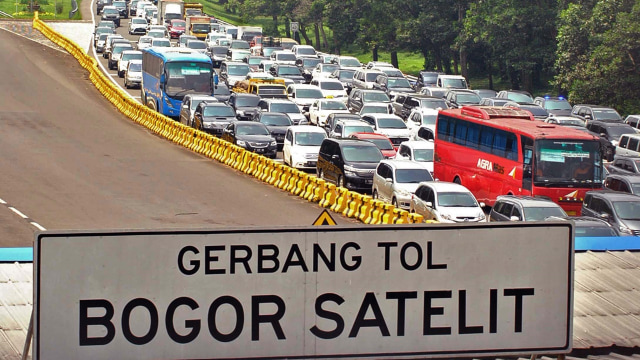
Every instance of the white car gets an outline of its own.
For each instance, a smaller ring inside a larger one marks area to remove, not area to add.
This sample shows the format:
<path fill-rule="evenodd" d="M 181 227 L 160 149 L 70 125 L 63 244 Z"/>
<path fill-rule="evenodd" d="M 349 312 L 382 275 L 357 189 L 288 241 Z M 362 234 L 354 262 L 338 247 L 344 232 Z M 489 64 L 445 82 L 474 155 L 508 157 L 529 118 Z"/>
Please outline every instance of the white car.
<path fill-rule="evenodd" d="M 435 151 L 434 142 L 430 141 L 406 141 L 401 143 L 396 154 L 395 159 L 399 160 L 403 160 L 415 163 L 426 169 L 433 175 L 434 167 L 434 153 Z"/>
<path fill-rule="evenodd" d="M 411 134 L 411 140 L 433 140 L 435 136 L 436 118 L 437 120 L 438 110 L 432 109 L 426 109 L 413 109 L 407 119 L 406 124 Z"/>
<path fill-rule="evenodd" d="M 289 99 L 297 105 L 305 116 L 308 116 L 309 109 L 312 103 L 316 100 L 325 98 L 321 91 L 317 86 L 306 84 L 294 84 L 287 87 L 287 95 Z"/>
<path fill-rule="evenodd" d="M 379 163 L 374 174 L 372 189 L 372 195 L 374 199 L 379 199 L 386 202 L 391 203 L 394 207 L 409 210 L 413 193 L 414 194 L 420 183 L 434 181 L 430 172 L 419 164 L 407 161 L 397 160 L 388 160 L 384 159 Z"/>
<path fill-rule="evenodd" d="M 294 53 L 288 50 L 278 50 L 280 51 L 275 51 L 271 54 L 270 59 L 275 62 L 273 63 L 282 64 L 295 65 L 295 63 L 297 59 Z"/>
<path fill-rule="evenodd" d="M 309 125 L 298 125 L 289 127 L 286 132 L 283 149 L 283 160 L 285 164 L 297 169 L 315 169 L 320 148 L 321 143 L 327 136 L 326 132 L 321 128 Z"/>
<path fill-rule="evenodd" d="M 343 101 L 334 99 L 319 99 L 314 102 L 309 109 L 309 119 L 312 124 L 322 127 L 326 126 L 326 120 L 328 116 L 332 113 L 350 113 Z"/>
<path fill-rule="evenodd" d="M 141 18 L 133 17 L 129 22 L 128 28 L 128 32 L 130 35 L 137 34 L 141 34 L 143 35 L 147 33 L 148 24 L 145 19 Z"/>
<path fill-rule="evenodd" d="M 360 69 L 362 65 L 358 59 L 354 57 L 350 56 L 339 56 L 338 58 L 333 61 L 339 65 L 341 69 Z"/>
<path fill-rule="evenodd" d="M 329 77 L 333 72 L 341 68 L 340 67 L 340 66 L 336 64 L 324 63 L 318 63 L 311 72 L 312 78 L 314 80 L 325 78 Z"/>
<path fill-rule="evenodd" d="M 368 123 L 374 128 L 375 132 L 387 136 L 397 149 L 402 142 L 410 140 L 411 134 L 403 120 L 398 116 L 391 114 L 366 114 L 361 117 L 363 121 Z"/>
<path fill-rule="evenodd" d="M 325 98 L 329 98 L 338 99 L 343 102 L 346 103 L 348 99 L 348 96 L 343 84 L 337 79 L 322 78 L 312 80 L 310 84 L 318 87 L 321 91 Z"/>
<path fill-rule="evenodd" d="M 128 62 L 131 60 L 142 60 L 142 52 L 135 50 L 126 50 L 122 52 L 122 53 L 117 66 L 118 72 L 118 76 L 122 78 L 124 75 L 127 68 Z"/>
<path fill-rule="evenodd" d="M 126 69 L 124 75 L 124 86 L 128 89 L 134 86 L 138 87 L 141 85 L 142 77 L 142 60 L 138 60 L 134 59 L 129 61 Z"/>
<path fill-rule="evenodd" d="M 154 38 L 149 36 L 141 36 L 138 41 L 137 46 L 138 50 L 142 50 L 151 47 L 151 44 Z"/>
<path fill-rule="evenodd" d="M 486 221 L 486 216 L 482 209 L 484 203 L 478 203 L 476 199 L 470 191 L 465 187 L 459 184 L 446 182 L 423 182 L 417 188 L 410 204 L 410 212 L 419 214 L 423 216 L 425 220 L 434 220 L 445 223 L 472 222 L 482 222 Z"/>
<path fill-rule="evenodd" d="M 362 116 L 366 114 L 393 114 L 393 107 L 391 103 L 369 102 L 365 103 L 357 114 Z"/>
<path fill-rule="evenodd" d="M 151 47 L 171 47 L 171 43 L 169 39 L 163 38 L 155 38 L 152 40 Z"/>

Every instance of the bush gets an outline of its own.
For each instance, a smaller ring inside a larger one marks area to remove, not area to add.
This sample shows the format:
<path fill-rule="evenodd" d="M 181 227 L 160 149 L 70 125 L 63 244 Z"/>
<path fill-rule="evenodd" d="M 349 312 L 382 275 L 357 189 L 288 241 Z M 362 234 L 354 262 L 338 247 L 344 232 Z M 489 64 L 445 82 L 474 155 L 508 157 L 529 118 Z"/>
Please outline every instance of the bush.
<path fill-rule="evenodd" d="M 63 3 L 60 1 L 56 3 L 55 9 L 55 13 L 59 15 L 60 14 L 62 14 L 63 10 Z"/>

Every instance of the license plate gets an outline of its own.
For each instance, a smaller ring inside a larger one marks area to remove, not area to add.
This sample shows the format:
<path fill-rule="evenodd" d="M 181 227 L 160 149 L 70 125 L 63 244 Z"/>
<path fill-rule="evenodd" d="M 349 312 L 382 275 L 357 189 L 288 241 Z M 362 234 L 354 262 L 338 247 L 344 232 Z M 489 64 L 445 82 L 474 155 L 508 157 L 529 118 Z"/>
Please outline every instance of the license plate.
<path fill-rule="evenodd" d="M 567 215 L 572 216 L 576 216 L 577 214 L 577 212 L 575 211 L 566 211 Z"/>
<path fill-rule="evenodd" d="M 373 182 L 373 180 L 372 179 L 369 179 L 365 180 L 365 183 L 368 184 L 372 184 Z"/>
<path fill-rule="evenodd" d="M 255 149 L 255 152 L 258 153 L 263 153 L 264 151 L 264 149 L 260 148 Z"/>

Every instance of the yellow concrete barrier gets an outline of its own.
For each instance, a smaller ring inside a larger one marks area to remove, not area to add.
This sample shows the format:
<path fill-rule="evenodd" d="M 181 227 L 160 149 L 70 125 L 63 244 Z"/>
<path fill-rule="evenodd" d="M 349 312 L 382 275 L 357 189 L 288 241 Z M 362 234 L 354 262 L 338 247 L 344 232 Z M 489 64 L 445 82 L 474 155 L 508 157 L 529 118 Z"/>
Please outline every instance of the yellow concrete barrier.
<path fill-rule="evenodd" d="M 337 192 L 337 188 L 334 184 L 326 183 L 326 190 L 323 197 L 320 201 L 319 205 L 325 208 L 328 208 L 334 205 L 338 194 Z"/>

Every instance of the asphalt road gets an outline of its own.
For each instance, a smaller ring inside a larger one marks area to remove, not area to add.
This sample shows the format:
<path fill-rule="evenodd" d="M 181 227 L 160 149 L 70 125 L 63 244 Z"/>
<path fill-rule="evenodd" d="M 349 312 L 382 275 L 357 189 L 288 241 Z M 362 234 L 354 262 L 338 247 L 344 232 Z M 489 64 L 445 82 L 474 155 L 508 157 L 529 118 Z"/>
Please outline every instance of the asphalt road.
<path fill-rule="evenodd" d="M 73 229 L 128 229 L 199 228 L 249 226 L 285 226 L 308 225 L 320 214 L 322 208 L 288 194 L 158 137 L 120 114 L 100 94 L 87 79 L 87 74 L 71 56 L 0 30 L 0 95 L 0 154 L 0 246 L 30 246 L 38 226 L 50 230 Z M 340 224 L 354 224 L 352 220 L 334 216 Z"/>

